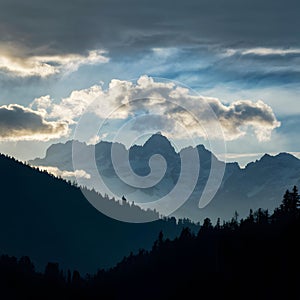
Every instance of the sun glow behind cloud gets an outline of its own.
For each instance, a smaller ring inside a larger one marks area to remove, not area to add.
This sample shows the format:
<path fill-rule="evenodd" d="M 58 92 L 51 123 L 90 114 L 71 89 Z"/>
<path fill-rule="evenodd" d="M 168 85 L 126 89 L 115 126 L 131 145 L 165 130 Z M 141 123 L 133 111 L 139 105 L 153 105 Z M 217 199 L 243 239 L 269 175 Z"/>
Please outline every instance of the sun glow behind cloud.
<path fill-rule="evenodd" d="M 5 70 L 12 73 L 13 75 L 23 77 L 37 76 L 42 77 L 46 77 L 63 72 L 73 72 L 77 70 L 81 65 L 94 65 L 102 63 L 107 63 L 109 60 L 109 58 L 105 56 L 106 52 L 102 50 L 92 50 L 94 51 L 89 51 L 87 56 L 76 54 L 55 55 L 49 56 L 37 56 L 21 57 L 12 56 L 6 53 L 0 53 L 0 70 Z"/>

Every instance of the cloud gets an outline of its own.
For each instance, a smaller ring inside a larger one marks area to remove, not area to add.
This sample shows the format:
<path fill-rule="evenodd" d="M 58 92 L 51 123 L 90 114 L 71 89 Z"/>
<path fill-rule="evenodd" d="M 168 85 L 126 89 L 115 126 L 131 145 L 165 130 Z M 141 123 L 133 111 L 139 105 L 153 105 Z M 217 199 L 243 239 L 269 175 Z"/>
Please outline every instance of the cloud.
<path fill-rule="evenodd" d="M 120 119 L 124 120 L 133 119 L 130 129 L 138 132 L 144 129 L 160 130 L 168 136 L 172 135 L 177 138 L 186 136 L 188 134 L 199 137 L 219 139 L 224 136 L 227 141 L 237 139 L 252 130 L 259 141 L 269 140 L 274 129 L 280 126 L 270 106 L 259 100 L 255 102 L 248 100 L 238 100 L 226 105 L 221 102 L 218 98 L 206 97 L 193 93 L 189 89 L 177 86 L 172 82 L 158 82 L 147 76 L 141 76 L 135 83 L 113 79 L 110 83 L 108 89 L 104 90 L 101 85 L 82 90 L 73 91 L 69 97 L 64 99 L 59 103 L 52 105 L 49 115 L 71 123 L 76 123 L 81 115 L 85 112 L 93 113 L 102 119 Z M 49 98 L 44 98 L 46 105 L 48 105 Z M 218 129 L 221 124 L 223 133 Z"/>
<path fill-rule="evenodd" d="M 88 51 L 92 49 L 104 49 L 110 58 L 110 64 L 102 64 L 97 68 L 81 69 L 81 87 L 87 86 L 83 82 L 92 85 L 94 77 L 99 76 L 106 81 L 117 76 L 121 78 L 134 78 L 146 73 L 151 75 L 175 79 L 197 88 L 211 88 L 217 83 L 235 84 L 240 88 L 257 85 L 273 85 L 291 83 L 298 84 L 300 76 L 299 59 L 297 52 L 300 48 L 299 32 L 300 20 L 298 14 L 300 2 L 294 0 L 264 1 L 254 0 L 249 2 L 233 0 L 224 1 L 218 0 L 189 0 L 187 4 L 179 0 L 152 1 L 138 0 L 125 0 L 97 1 L 91 0 L 70 2 L 53 0 L 50 6 L 46 1 L 30 0 L 25 2 L 20 0 L 1 0 L 0 5 L 0 51 L 2 58 L 9 59 L 9 63 L 2 63 L 1 80 L 6 90 L 10 90 L 9 81 L 13 75 L 20 76 L 11 85 L 27 80 L 31 76 L 49 76 L 74 70 L 72 64 L 61 61 L 76 55 L 83 61 L 90 56 Z M 76 88 L 74 76 L 66 86 L 57 81 L 55 87 L 59 97 L 65 94 L 69 87 Z M 221 56 L 229 49 L 237 55 Z M 21 90 L 22 82 L 13 92 Z M 54 62 L 47 61 L 48 57 L 58 60 Z M 107 59 L 104 52 L 99 55 Z M 34 86 L 35 92 L 41 86 Z M 38 82 L 33 80 L 29 85 Z M 26 84 L 26 91 L 30 90 Z"/>
<path fill-rule="evenodd" d="M 99 143 L 101 139 L 100 136 L 96 135 L 93 136 L 89 139 L 88 144 L 94 145 L 98 143 L 98 141 Z M 104 139 L 106 135 L 104 135 L 103 137 Z"/>
<path fill-rule="evenodd" d="M 91 87 L 86 89 L 72 91 L 69 97 L 63 98 L 59 104 L 52 104 L 51 106 L 50 117 L 62 119 L 69 122 L 69 123 L 73 123 L 76 118 L 81 116 L 85 110 L 96 98 L 100 98 L 105 96 L 104 92 L 101 85 L 95 85 Z M 48 103 L 48 99 L 39 98 L 39 99 L 34 100 L 39 102 L 40 108 L 41 110 L 41 105 L 48 105 L 48 109 L 50 107 Z M 109 103 L 105 103 L 103 100 L 102 106 L 109 106 Z"/>
<path fill-rule="evenodd" d="M 290 153 L 300 159 L 300 152 L 290 152 Z"/>
<path fill-rule="evenodd" d="M 296 55 L 300 55 L 300 48 L 280 48 L 282 47 L 274 48 L 261 47 L 258 47 L 254 48 L 244 48 L 238 49 L 240 48 L 232 49 L 226 49 L 224 53 L 223 52 L 224 57 L 232 56 L 237 54 L 242 55 L 247 55 L 268 56 L 277 56 Z"/>
<path fill-rule="evenodd" d="M 246 55 L 250 54 L 262 56 L 271 55 L 279 55 L 281 56 L 293 54 L 300 54 L 300 48 L 292 48 L 288 49 L 276 48 L 263 48 L 259 47 L 261 48 L 254 48 L 241 51 L 241 52 L 242 55 Z"/>
<path fill-rule="evenodd" d="M 249 100 L 240 100 L 232 102 L 228 107 L 215 100 L 211 104 L 213 109 L 221 123 L 228 140 L 235 139 L 245 134 L 246 132 L 243 128 L 243 126 L 250 126 L 253 128 L 257 138 L 260 141 L 265 141 L 270 139 L 271 134 L 272 130 L 280 126 L 280 122 L 277 121 L 275 116 L 270 106 L 269 106 L 262 101 L 253 102 Z"/>
<path fill-rule="evenodd" d="M 5 141 L 32 140 L 37 140 L 46 141 L 52 139 L 59 138 L 68 134 L 68 123 L 61 121 L 46 121 L 43 114 L 37 111 L 15 104 L 8 105 L 0 106 L 0 140 Z"/>
<path fill-rule="evenodd" d="M 278 1 L 268 0 L 263 1 L 255 0 L 249 2 L 233 0 L 222 1 L 218 0 L 191 0 L 186 3 L 180 0 L 153 1 L 139 0 L 121 0 L 99 1 L 91 0 L 71 2 L 55 0 L 48 2 L 36 0 L 29 0 L 25 2 L 20 0 L 2 0 L 0 6 L 0 43 L 13 44 L 20 40 L 23 49 L 30 48 L 35 55 L 46 54 L 55 55 L 60 54 L 77 53 L 81 54 L 88 49 L 106 49 L 115 55 L 127 53 L 133 55 L 146 51 L 152 48 L 169 47 L 194 46 L 201 44 L 212 44 L 239 45 L 255 47 L 262 46 L 266 47 L 299 44 L 299 35 L 300 21 L 298 15 L 300 2 L 293 0 Z"/>
<path fill-rule="evenodd" d="M 40 170 L 44 170 L 58 177 L 69 178 L 82 178 L 89 179 L 92 177 L 86 171 L 82 170 L 68 171 L 58 169 L 60 168 L 49 166 L 35 166 Z"/>
<path fill-rule="evenodd" d="M 100 50 L 96 50 L 94 51 L 89 51 L 87 56 L 76 54 L 72 54 L 40 56 L 17 57 L 7 53 L 0 53 L 0 70 L 9 71 L 7 72 L 11 73 L 16 76 L 25 77 L 35 76 L 42 77 L 46 77 L 63 72 L 74 72 L 82 65 L 105 63 L 110 60 L 104 55 L 106 51 Z"/>
<path fill-rule="evenodd" d="M 28 106 L 32 109 L 35 109 L 44 114 L 46 114 L 48 109 L 52 106 L 52 103 L 53 99 L 51 99 L 50 95 L 45 95 L 47 96 L 42 96 L 38 98 L 34 99 L 34 101 Z"/>

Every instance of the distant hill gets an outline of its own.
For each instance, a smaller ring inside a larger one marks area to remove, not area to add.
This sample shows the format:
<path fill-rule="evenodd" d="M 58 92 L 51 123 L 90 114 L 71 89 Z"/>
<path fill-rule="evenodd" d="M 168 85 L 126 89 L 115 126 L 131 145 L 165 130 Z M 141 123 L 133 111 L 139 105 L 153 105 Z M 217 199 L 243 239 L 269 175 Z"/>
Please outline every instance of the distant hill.
<path fill-rule="evenodd" d="M 255 209 L 261 208 L 273 210 L 281 201 L 280 197 L 290 185 L 300 185 L 300 160 L 290 154 L 284 153 L 273 156 L 267 154 L 257 161 L 249 164 L 243 169 L 236 163 L 226 163 L 218 160 L 216 156 L 202 145 L 197 145 L 200 161 L 200 168 L 198 181 L 195 189 L 186 203 L 172 215 L 182 218 L 189 218 L 195 221 L 200 221 L 209 216 L 214 221 L 219 217 L 226 220 L 232 217 L 234 211 L 238 212 L 241 217 L 248 214 L 250 208 Z M 187 154 L 191 147 L 183 149 L 177 153 L 167 138 L 160 134 L 155 134 L 142 146 L 134 145 L 128 150 L 121 144 L 102 141 L 94 146 L 75 141 L 78 151 L 85 162 L 85 158 L 95 146 L 95 156 L 98 169 L 103 177 L 105 184 L 119 196 L 125 194 L 128 199 L 137 202 L 141 200 L 145 202 L 156 200 L 170 192 L 175 186 L 180 174 L 180 154 Z M 150 171 L 148 161 L 153 154 L 161 154 L 167 162 L 167 169 L 164 177 L 156 186 L 148 188 L 135 188 L 123 182 L 116 174 L 111 159 L 111 150 L 113 145 L 124 154 L 128 151 L 131 166 L 135 173 L 141 176 L 147 175 Z M 45 158 L 38 158 L 28 162 L 37 166 L 54 166 L 62 170 L 73 171 L 72 160 L 72 140 L 64 143 L 54 144 L 48 148 Z M 210 173 L 212 160 L 216 167 L 221 169 L 225 166 L 225 174 L 220 189 L 211 202 L 203 209 L 199 209 L 198 203 Z M 93 187 L 101 192 L 103 187 L 98 185 L 97 177 L 87 164 L 83 169 L 92 175 L 85 183 L 88 187 Z"/>
<path fill-rule="evenodd" d="M 184 225 L 196 226 L 187 222 L 177 225 L 174 218 L 170 220 L 160 220 L 155 222 L 140 224 L 123 223 L 110 218 L 97 211 L 84 197 L 80 189 L 61 179 L 37 170 L 0 154 L 0 187 L 1 191 L 0 198 L 0 254 L 7 254 L 19 257 L 26 255 L 30 256 L 38 267 L 43 268 L 48 261 L 59 262 L 61 266 L 76 269 L 83 273 L 96 271 L 98 267 L 111 267 L 132 251 L 136 252 L 141 248 L 150 248 L 161 230 L 171 238 L 179 234 Z M 101 201 L 105 201 L 122 209 L 125 213 L 129 211 L 144 217 L 154 212 L 146 212 L 129 204 L 123 205 L 103 197 L 94 192 L 90 192 Z"/>

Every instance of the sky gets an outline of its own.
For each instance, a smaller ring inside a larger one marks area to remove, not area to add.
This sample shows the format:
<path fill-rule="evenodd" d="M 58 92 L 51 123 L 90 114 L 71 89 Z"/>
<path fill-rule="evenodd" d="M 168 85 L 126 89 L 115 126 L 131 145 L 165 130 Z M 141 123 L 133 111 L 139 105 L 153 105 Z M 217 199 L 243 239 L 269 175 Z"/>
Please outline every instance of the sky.
<path fill-rule="evenodd" d="M 180 148 L 201 142 L 209 148 L 211 144 L 220 139 L 226 143 L 227 161 L 237 161 L 242 165 L 258 158 L 264 153 L 290 152 L 299 156 L 300 126 L 300 2 L 295 0 L 267 0 L 263 1 L 225 0 L 151 0 L 74 0 L 70 1 L 16 0 L 0 0 L 0 152 L 9 154 L 23 160 L 44 156 L 49 145 L 77 137 L 89 143 L 95 143 L 101 140 L 115 140 L 130 144 L 144 141 L 150 133 L 160 131 L 167 136 Z M 89 114 L 91 122 L 78 137 L 76 130 L 83 114 Z M 104 124 L 98 132 L 94 130 L 95 124 Z M 225 154 L 220 150 L 219 156 L 225 158 Z"/>

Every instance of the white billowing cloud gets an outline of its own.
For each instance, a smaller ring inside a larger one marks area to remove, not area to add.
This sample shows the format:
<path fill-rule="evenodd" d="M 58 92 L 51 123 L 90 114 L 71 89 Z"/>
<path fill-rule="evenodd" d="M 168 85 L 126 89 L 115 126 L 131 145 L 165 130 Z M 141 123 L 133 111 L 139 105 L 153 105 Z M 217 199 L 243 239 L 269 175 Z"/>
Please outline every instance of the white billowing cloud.
<path fill-rule="evenodd" d="M 34 100 L 29 106 L 30 109 L 36 110 L 42 115 L 45 117 L 48 113 L 48 110 L 51 109 L 51 108 L 53 104 L 53 99 L 51 99 L 50 95 L 47 95 L 36 98 Z"/>
<path fill-rule="evenodd" d="M 113 79 L 105 91 L 101 85 L 95 85 L 88 89 L 73 91 L 69 97 L 56 104 L 51 103 L 49 96 L 36 99 L 33 104 L 43 112 L 47 109 L 51 118 L 55 118 L 72 123 L 76 123 L 81 115 L 86 111 L 95 114 L 102 119 L 135 119 L 130 129 L 139 131 L 149 129 L 162 131 L 165 135 L 179 138 L 186 136 L 187 131 L 189 135 L 207 138 L 225 138 L 225 140 L 234 140 L 246 134 L 251 129 L 259 141 L 269 140 L 273 130 L 280 126 L 270 106 L 260 100 L 256 102 L 248 100 L 238 100 L 226 105 L 221 102 L 218 98 L 206 97 L 193 93 L 189 89 L 177 86 L 172 82 L 157 82 L 147 76 L 141 76 L 135 83 Z M 137 117 L 142 115 L 147 115 L 146 119 Z"/>
<path fill-rule="evenodd" d="M 36 140 L 45 141 L 56 138 L 59 138 L 68 134 L 68 124 L 63 121 L 48 121 L 44 119 L 44 115 L 38 111 L 35 111 L 30 108 L 27 108 L 20 105 L 14 104 L 0 106 L 0 141 Z"/>
<path fill-rule="evenodd" d="M 291 154 L 295 156 L 299 159 L 300 159 L 300 152 L 290 152 Z"/>
<path fill-rule="evenodd" d="M 49 117 L 62 119 L 68 121 L 69 123 L 73 123 L 75 119 L 81 116 L 88 107 L 90 112 L 96 113 L 99 117 L 105 118 L 116 108 L 129 101 L 129 92 L 133 85 L 129 82 L 114 79 L 110 82 L 108 90 L 104 90 L 101 85 L 95 85 L 89 88 L 81 90 L 76 90 L 71 93 L 69 97 L 62 99 L 60 103 L 51 105 L 51 111 Z M 129 115 L 127 110 L 118 109 L 111 117 L 114 118 L 125 118 Z M 49 97 L 47 98 L 41 97 L 41 98 L 34 100 L 39 102 L 40 108 L 44 105 L 49 109 L 48 101 Z"/>
<path fill-rule="evenodd" d="M 62 119 L 67 121 L 72 124 L 76 118 L 81 116 L 89 105 L 97 98 L 100 98 L 104 96 L 104 92 L 101 85 L 96 85 L 86 89 L 80 90 L 76 90 L 71 93 L 69 97 L 63 98 L 59 104 L 53 104 L 51 107 L 50 117 Z M 48 99 L 41 99 L 37 100 L 44 104 L 42 105 L 47 105 Z M 103 105 L 110 105 L 104 102 Z"/>
<path fill-rule="evenodd" d="M 51 106 L 52 104 L 52 98 L 51 100 L 50 95 L 46 95 L 39 98 L 36 98 L 30 105 L 31 108 L 35 107 L 39 110 L 45 110 Z"/>
<path fill-rule="evenodd" d="M 22 57 L 14 56 L 6 52 L 0 52 L 0 70 L 8 71 L 16 76 L 25 77 L 36 76 L 41 77 L 45 77 L 63 72 L 73 72 L 77 70 L 81 65 L 93 65 L 101 63 L 105 63 L 109 61 L 109 58 L 105 56 L 106 52 L 102 50 L 92 50 L 94 51 L 89 51 L 87 56 L 76 54 L 71 54 L 46 56 L 34 56 Z"/>
<path fill-rule="evenodd" d="M 58 169 L 60 168 L 49 166 L 37 166 L 38 169 L 43 171 L 44 170 L 58 177 L 69 178 L 82 178 L 89 179 L 92 177 L 86 171 L 82 170 L 68 171 Z"/>
<path fill-rule="evenodd" d="M 98 141 L 99 143 L 101 139 L 100 136 L 96 135 L 93 136 L 89 139 L 88 144 L 94 145 L 98 143 Z"/>

